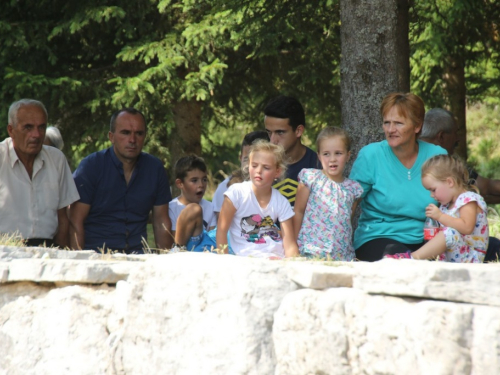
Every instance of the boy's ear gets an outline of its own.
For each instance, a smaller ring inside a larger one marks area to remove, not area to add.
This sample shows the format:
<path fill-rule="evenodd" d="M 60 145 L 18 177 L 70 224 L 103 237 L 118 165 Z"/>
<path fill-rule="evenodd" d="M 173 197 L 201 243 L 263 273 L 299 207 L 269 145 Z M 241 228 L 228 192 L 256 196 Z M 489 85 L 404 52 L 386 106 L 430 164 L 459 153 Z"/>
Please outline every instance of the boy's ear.
<path fill-rule="evenodd" d="M 181 189 L 183 185 L 183 181 L 180 179 L 176 179 L 175 182 L 176 186 L 180 189 Z"/>
<path fill-rule="evenodd" d="M 296 136 L 297 138 L 301 137 L 305 129 L 304 125 L 298 125 L 295 131 Z"/>

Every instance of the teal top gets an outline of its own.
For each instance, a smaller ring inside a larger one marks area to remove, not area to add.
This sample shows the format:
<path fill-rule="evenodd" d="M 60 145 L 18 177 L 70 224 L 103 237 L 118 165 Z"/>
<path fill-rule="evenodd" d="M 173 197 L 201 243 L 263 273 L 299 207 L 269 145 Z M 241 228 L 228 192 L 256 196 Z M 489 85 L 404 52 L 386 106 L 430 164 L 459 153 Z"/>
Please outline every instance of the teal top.
<path fill-rule="evenodd" d="M 353 245 L 356 250 L 365 243 L 376 238 L 390 238 L 405 244 L 415 244 L 423 242 L 423 227 L 425 219 L 425 207 L 431 203 L 436 203 L 421 183 L 421 168 L 425 161 L 433 156 L 440 154 L 447 154 L 446 150 L 438 146 L 418 140 L 419 149 L 417 158 L 411 169 L 407 169 L 398 159 L 385 139 L 384 141 L 370 144 L 361 149 L 351 171 L 350 178 L 360 183 L 364 190 L 361 203 L 362 210 L 355 233 Z"/>

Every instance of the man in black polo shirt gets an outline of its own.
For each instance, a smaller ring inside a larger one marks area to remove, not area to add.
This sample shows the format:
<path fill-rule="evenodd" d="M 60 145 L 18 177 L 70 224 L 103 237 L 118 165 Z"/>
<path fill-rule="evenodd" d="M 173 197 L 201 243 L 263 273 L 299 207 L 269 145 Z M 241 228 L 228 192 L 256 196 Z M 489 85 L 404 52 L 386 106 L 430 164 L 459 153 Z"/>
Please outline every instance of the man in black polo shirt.
<path fill-rule="evenodd" d="M 316 152 L 302 144 L 301 137 L 305 129 L 305 116 L 303 107 L 298 100 L 292 97 L 280 96 L 271 101 L 264 109 L 265 118 L 264 119 L 265 128 L 269 135 L 271 143 L 283 146 L 287 157 L 288 168 L 284 179 L 273 186 L 278 189 L 289 201 L 292 206 L 294 205 L 298 184 L 297 177 L 300 171 L 304 168 L 319 168 L 318 158 Z"/>

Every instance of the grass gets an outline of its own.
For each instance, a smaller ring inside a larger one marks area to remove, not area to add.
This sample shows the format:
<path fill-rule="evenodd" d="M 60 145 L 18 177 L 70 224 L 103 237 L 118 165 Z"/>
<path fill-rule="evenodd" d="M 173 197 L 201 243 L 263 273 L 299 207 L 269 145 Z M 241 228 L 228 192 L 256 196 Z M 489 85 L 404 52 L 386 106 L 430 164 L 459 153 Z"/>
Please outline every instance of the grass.
<path fill-rule="evenodd" d="M 20 247 L 24 247 L 25 246 L 23 241 L 19 233 L 15 232 L 17 233 L 10 234 L 6 233 L 7 234 L 1 234 L 0 237 L 0 244 L 6 246 Z"/>
<path fill-rule="evenodd" d="M 500 238 L 500 216 L 497 210 L 492 207 L 489 207 L 488 212 L 489 234 L 494 237 Z"/>
<path fill-rule="evenodd" d="M 498 105 L 486 104 L 476 104 L 467 108 L 467 129 L 468 151 L 468 162 L 474 165 L 480 175 L 487 178 L 500 179 L 500 149 L 497 145 L 497 141 L 500 137 L 500 108 Z M 488 217 L 490 236 L 500 238 L 500 205 L 489 205 L 488 210 Z"/>
<path fill-rule="evenodd" d="M 155 248 L 156 246 L 155 242 L 154 237 L 153 225 L 150 223 L 148 224 L 147 225 L 147 243 L 150 249 L 151 248 Z"/>

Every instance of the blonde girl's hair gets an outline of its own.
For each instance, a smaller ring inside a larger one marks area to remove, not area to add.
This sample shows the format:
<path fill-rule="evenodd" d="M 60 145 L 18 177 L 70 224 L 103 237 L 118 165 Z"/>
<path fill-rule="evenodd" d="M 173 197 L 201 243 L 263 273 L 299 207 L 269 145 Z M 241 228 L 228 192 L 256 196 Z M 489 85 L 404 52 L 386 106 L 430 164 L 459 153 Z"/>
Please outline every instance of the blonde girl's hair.
<path fill-rule="evenodd" d="M 285 160 L 285 152 L 283 146 L 273 144 L 265 140 L 256 140 L 252 145 L 250 149 L 249 156 L 249 161 L 255 153 L 260 152 L 264 152 L 271 153 L 275 157 L 276 163 L 276 168 L 279 168 L 281 173 L 277 180 L 281 180 L 285 174 L 287 167 Z M 248 164 L 244 167 L 243 172 L 245 176 L 245 180 L 249 180 L 249 166 Z"/>
<path fill-rule="evenodd" d="M 454 181 L 456 185 L 468 191 L 473 191 L 479 194 L 479 189 L 475 186 L 473 181 L 469 179 L 469 173 L 465 164 L 462 160 L 457 157 L 442 154 L 435 156 L 429 159 L 423 164 L 421 174 L 422 177 L 429 175 L 440 181 L 444 181 L 448 178 L 450 178 Z"/>
<path fill-rule="evenodd" d="M 338 127 L 328 126 L 321 130 L 317 137 L 316 142 L 316 147 L 318 154 L 320 151 L 320 145 L 322 141 L 331 138 L 336 137 L 340 137 L 343 141 L 348 152 L 351 150 L 351 140 L 348 134 L 345 130 Z"/>

